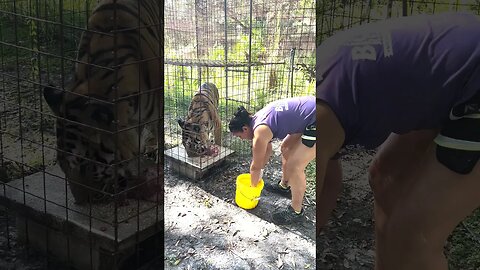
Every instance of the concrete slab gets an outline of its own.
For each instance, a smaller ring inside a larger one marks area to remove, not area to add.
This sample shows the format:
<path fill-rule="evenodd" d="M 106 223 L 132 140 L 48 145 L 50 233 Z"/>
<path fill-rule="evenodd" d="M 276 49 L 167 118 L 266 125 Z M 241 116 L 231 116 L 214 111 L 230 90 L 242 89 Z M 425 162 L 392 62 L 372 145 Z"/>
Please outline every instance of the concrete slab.
<path fill-rule="evenodd" d="M 21 223 L 29 221 L 24 237 L 28 237 L 32 243 L 38 242 L 40 250 L 45 248 L 45 236 L 63 238 L 67 235 L 72 240 L 71 247 L 80 246 L 91 247 L 94 252 L 101 252 L 111 254 L 120 253 L 133 247 L 137 244 L 159 232 L 163 226 L 163 206 L 153 202 L 127 200 L 129 205 L 115 207 L 115 202 L 91 205 L 75 205 L 73 197 L 68 186 L 65 182 L 63 173 L 59 167 L 55 166 L 42 172 L 6 183 L 0 183 L 0 202 L 16 212 Z M 84 252 L 90 262 L 90 249 L 86 248 Z M 55 254 L 60 260 L 64 259 L 61 254 Z M 79 252 L 72 250 L 70 251 L 77 256 Z M 50 239 L 53 243 L 60 240 Z"/>
<path fill-rule="evenodd" d="M 192 157 L 188 157 L 185 149 L 182 144 L 178 146 L 165 150 L 166 161 L 168 161 L 170 166 L 173 171 L 189 178 L 195 180 L 202 178 L 210 169 L 221 164 L 226 158 L 234 153 L 234 151 L 225 147 L 217 146 L 219 150 L 219 154 L 216 156 Z"/>

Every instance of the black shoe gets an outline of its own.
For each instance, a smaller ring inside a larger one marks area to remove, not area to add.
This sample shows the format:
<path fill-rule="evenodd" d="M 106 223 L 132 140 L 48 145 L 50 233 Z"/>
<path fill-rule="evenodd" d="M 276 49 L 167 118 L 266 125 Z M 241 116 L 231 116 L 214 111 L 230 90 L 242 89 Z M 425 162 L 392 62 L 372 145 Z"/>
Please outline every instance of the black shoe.
<path fill-rule="evenodd" d="M 277 183 L 272 185 L 273 184 L 269 184 L 265 185 L 265 188 L 270 191 L 274 193 L 276 193 L 284 197 L 291 198 L 291 192 L 290 187 L 286 187 L 286 188 L 281 185 L 281 181 Z"/>
<path fill-rule="evenodd" d="M 272 217 L 273 222 L 278 225 L 293 224 L 302 220 L 304 216 L 304 211 L 303 207 L 301 211 L 298 215 L 295 211 L 290 205 L 287 209 L 281 210 L 273 214 Z"/>

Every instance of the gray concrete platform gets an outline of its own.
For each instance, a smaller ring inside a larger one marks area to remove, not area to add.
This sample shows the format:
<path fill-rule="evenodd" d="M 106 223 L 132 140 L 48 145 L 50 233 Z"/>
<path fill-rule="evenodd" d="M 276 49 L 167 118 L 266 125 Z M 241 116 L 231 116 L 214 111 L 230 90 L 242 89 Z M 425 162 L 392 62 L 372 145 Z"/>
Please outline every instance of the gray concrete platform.
<path fill-rule="evenodd" d="M 219 154 L 216 156 L 192 157 L 188 157 L 185 149 L 182 144 L 178 146 L 165 150 L 165 154 L 166 160 L 170 166 L 173 171 L 194 180 L 197 180 L 203 177 L 210 169 L 219 165 L 229 156 L 235 152 L 232 150 L 221 146 L 217 146 L 219 150 Z"/>
<path fill-rule="evenodd" d="M 61 261 L 67 261 L 78 269 L 107 269 L 112 269 L 113 264 L 120 267 L 122 261 L 130 254 L 136 245 L 158 233 L 163 229 L 163 206 L 153 202 L 128 200 L 128 205 L 115 207 L 114 202 L 94 205 L 77 205 L 64 179 L 64 175 L 58 166 L 45 170 L 49 173 L 40 172 L 24 178 L 0 184 L 0 203 L 15 211 L 17 218 L 18 233 L 20 239 L 28 239 L 30 244 L 41 250 L 47 251 Z"/>

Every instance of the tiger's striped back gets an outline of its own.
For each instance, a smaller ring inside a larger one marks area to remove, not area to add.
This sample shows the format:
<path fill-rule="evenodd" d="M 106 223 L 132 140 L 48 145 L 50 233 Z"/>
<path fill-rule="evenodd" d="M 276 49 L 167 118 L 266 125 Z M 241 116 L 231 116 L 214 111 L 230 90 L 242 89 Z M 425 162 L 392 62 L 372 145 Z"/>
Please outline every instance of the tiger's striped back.
<path fill-rule="evenodd" d="M 160 93 L 163 79 L 161 71 L 163 53 L 160 4 L 159 0 L 104 0 L 97 5 L 88 21 L 88 31 L 83 32 L 79 46 L 73 82 L 67 87 L 66 92 L 50 87 L 44 88 L 44 96 L 52 111 L 59 117 L 57 121 L 57 160 L 69 180 L 80 185 L 71 185 L 72 192 L 77 202 L 83 202 L 90 197 L 82 185 L 108 193 L 129 187 L 129 180 L 142 174 L 142 169 L 135 169 L 135 158 L 156 147 L 158 139 L 158 126 L 159 116 L 163 109 Z M 105 196 L 97 193 L 93 200 L 103 200 Z"/>

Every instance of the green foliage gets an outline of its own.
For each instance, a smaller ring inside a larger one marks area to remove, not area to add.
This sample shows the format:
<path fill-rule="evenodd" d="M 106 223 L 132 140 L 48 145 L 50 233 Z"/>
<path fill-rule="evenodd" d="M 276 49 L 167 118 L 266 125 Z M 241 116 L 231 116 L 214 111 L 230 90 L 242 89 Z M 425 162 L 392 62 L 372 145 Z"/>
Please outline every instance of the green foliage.
<path fill-rule="evenodd" d="M 310 198 L 308 199 L 315 200 L 316 198 L 316 162 L 317 161 L 313 160 L 307 166 L 305 170 L 307 186 L 305 197 Z"/>
<path fill-rule="evenodd" d="M 249 77 L 245 72 L 241 76 L 233 72 L 228 72 L 228 85 L 232 92 L 228 94 L 229 98 L 245 102 L 243 105 L 248 104 L 247 106 L 256 110 L 266 105 L 275 96 L 280 92 L 285 93 L 290 86 L 290 77 L 292 73 L 289 69 L 289 59 L 285 59 L 284 64 L 279 67 L 252 66 L 250 76 L 250 92 L 249 89 Z M 178 109 L 177 105 L 178 100 L 188 100 L 198 88 L 198 81 L 196 76 L 199 72 L 198 67 L 183 67 L 168 65 L 166 75 L 166 98 L 172 102 L 172 107 Z M 265 29 L 261 27 L 264 22 L 256 21 L 255 28 L 252 28 L 252 40 L 250 48 L 249 33 L 241 33 L 234 44 L 229 48 L 228 55 L 228 59 L 233 59 L 232 63 L 247 63 L 249 50 L 251 51 L 252 57 L 251 62 L 256 63 L 261 62 L 265 62 L 267 55 L 267 48 L 264 41 L 267 39 Z M 300 69 L 293 70 L 294 82 L 294 96 L 301 95 L 313 94 L 315 85 L 312 81 L 311 75 Z M 223 89 L 225 85 L 225 68 L 220 67 L 216 68 L 201 68 L 201 78 L 209 78 L 208 80 L 216 85 L 219 89 Z M 225 58 L 224 46 L 217 46 L 210 49 L 206 59 L 211 60 L 224 62 Z M 304 59 L 305 65 L 313 67 L 315 60 L 313 56 Z M 234 69 L 248 71 L 248 66 L 241 66 Z M 221 99 L 226 97 L 227 93 L 220 93 Z M 269 83 L 265 82 L 265 77 L 268 77 Z"/>
<path fill-rule="evenodd" d="M 218 61 L 224 61 L 225 59 L 225 51 L 223 45 L 222 47 L 218 46 L 215 46 L 211 51 L 209 56 L 208 58 L 209 60 Z"/>
<path fill-rule="evenodd" d="M 64 43 L 64 56 L 72 58 L 75 58 L 76 43 L 79 38 L 68 38 L 60 39 L 58 33 L 47 35 L 48 31 L 48 27 L 44 27 L 47 23 L 30 18 L 10 17 L 0 16 L 0 39 L 4 44 L 0 45 L 0 60 L 3 71 L 20 71 L 27 80 L 37 82 L 40 80 L 40 70 L 46 71 L 47 67 L 49 72 L 59 74 L 61 71 L 61 61 L 60 57 L 53 57 L 40 53 L 55 54 L 59 54 L 61 41 Z M 73 66 L 73 62 L 64 61 L 65 70 L 69 70 Z"/>
<path fill-rule="evenodd" d="M 7 58 L 17 54 L 15 45 L 22 47 L 18 52 L 20 58 L 27 57 L 32 58 L 36 58 L 35 54 L 39 51 L 48 52 L 58 52 L 62 43 L 64 49 L 63 54 L 68 57 L 75 58 L 75 53 L 81 32 L 78 28 L 86 28 L 87 20 L 90 13 L 98 1 L 90 0 L 78 1 L 74 0 L 54 1 L 45 1 L 29 0 L 27 1 L 4 1 L 0 2 L 0 9 L 11 14 L 0 13 L 0 24 L 2 33 L 0 40 L 8 45 L 3 45 L 3 52 L 1 56 Z M 58 59 L 50 59 L 54 62 L 51 65 L 58 64 Z M 32 70 L 34 76 L 38 75 L 37 71 Z"/>
<path fill-rule="evenodd" d="M 477 251 L 480 250 L 480 209 L 477 209 L 473 214 L 457 227 L 449 239 L 446 250 L 449 262 L 449 269 L 455 270 L 456 269 L 480 269 L 480 253 Z"/>

